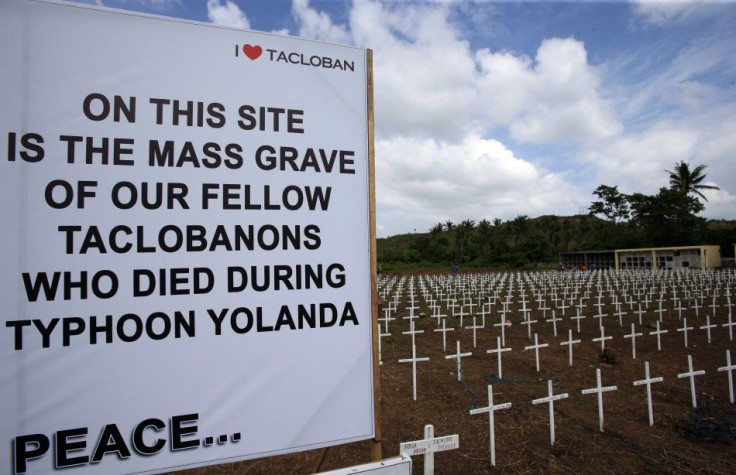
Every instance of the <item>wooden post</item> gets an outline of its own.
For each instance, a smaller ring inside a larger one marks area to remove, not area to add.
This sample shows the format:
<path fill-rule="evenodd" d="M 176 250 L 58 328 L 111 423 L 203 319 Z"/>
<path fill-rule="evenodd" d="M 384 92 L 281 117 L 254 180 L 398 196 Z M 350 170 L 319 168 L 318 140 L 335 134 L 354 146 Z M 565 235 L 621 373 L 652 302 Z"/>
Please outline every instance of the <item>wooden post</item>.
<path fill-rule="evenodd" d="M 382 440 L 380 402 L 380 370 L 378 352 L 379 316 L 377 282 L 376 216 L 375 184 L 375 154 L 374 131 L 374 106 L 373 53 L 372 49 L 367 49 L 366 54 L 367 88 L 367 123 L 369 172 L 370 242 L 371 277 L 372 294 L 373 356 L 374 392 L 374 436 L 371 447 L 371 461 L 378 461 L 382 460 Z"/>

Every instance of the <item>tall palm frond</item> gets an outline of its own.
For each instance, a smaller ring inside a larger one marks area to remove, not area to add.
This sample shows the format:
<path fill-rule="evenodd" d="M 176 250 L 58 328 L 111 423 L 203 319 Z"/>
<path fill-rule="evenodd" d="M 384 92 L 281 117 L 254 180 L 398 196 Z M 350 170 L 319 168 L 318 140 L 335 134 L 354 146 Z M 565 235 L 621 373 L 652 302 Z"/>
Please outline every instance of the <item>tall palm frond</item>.
<path fill-rule="evenodd" d="M 675 165 L 675 171 L 665 170 L 669 175 L 670 188 L 678 190 L 685 194 L 694 193 L 701 197 L 707 202 L 707 198 L 699 191 L 704 189 L 715 190 L 720 190 L 718 186 L 702 184 L 707 175 L 703 172 L 707 165 L 700 165 L 691 170 L 688 162 L 681 161 Z"/>

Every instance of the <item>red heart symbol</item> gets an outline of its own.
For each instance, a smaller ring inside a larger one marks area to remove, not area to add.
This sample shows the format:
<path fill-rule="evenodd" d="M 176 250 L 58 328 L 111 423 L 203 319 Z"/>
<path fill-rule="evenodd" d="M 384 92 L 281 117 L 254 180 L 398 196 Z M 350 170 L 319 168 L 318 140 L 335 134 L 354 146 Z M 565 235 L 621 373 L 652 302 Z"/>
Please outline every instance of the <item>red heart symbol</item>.
<path fill-rule="evenodd" d="M 249 44 L 245 44 L 242 48 L 245 55 L 252 60 L 258 59 L 262 53 L 262 47 L 257 45 L 254 46 Z"/>

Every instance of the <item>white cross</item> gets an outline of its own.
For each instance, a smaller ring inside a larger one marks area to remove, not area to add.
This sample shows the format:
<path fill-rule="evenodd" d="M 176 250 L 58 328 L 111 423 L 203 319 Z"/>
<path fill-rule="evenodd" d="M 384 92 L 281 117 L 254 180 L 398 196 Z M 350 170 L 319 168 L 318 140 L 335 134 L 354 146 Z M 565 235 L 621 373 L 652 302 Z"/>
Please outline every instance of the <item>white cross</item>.
<path fill-rule="evenodd" d="M 504 315 L 501 315 L 499 324 L 494 324 L 494 327 L 500 327 L 501 329 L 501 340 L 503 345 L 505 346 L 505 327 L 509 327 L 511 326 L 511 322 L 506 322 L 505 319 Z"/>
<path fill-rule="evenodd" d="M 454 331 L 454 328 L 446 328 L 446 322 L 444 318 L 442 320 L 442 328 L 440 329 L 436 329 L 433 331 L 438 332 L 442 332 L 443 344 L 443 352 L 446 352 L 446 336 L 447 332 L 452 331 Z"/>
<path fill-rule="evenodd" d="M 572 337 L 572 330 L 568 328 L 568 340 L 566 341 L 560 342 L 560 345 L 568 345 L 569 359 L 569 366 L 573 366 L 573 347 L 572 345 L 577 343 L 581 343 L 581 340 L 573 340 Z"/>
<path fill-rule="evenodd" d="M 660 322 L 656 320 L 656 324 L 657 330 L 654 332 L 649 332 L 649 335 L 656 335 L 657 337 L 657 341 L 658 351 L 661 351 L 661 334 L 669 333 L 668 332 L 668 330 L 660 330 Z"/>
<path fill-rule="evenodd" d="M 639 302 L 638 305 L 638 310 L 633 312 L 638 315 L 639 326 L 640 325 L 642 325 L 642 314 L 646 312 L 642 310 L 641 306 L 641 302 Z"/>
<path fill-rule="evenodd" d="M 511 407 L 512 403 L 506 403 L 495 405 L 494 406 L 492 385 L 488 385 L 487 392 L 488 390 L 488 407 L 469 410 L 470 415 L 485 413 L 487 412 L 489 415 L 490 448 L 490 453 L 491 465 L 495 467 L 495 436 L 494 413 L 495 410 L 507 409 Z"/>
<path fill-rule="evenodd" d="M 553 385 L 551 380 L 548 380 L 548 396 L 543 398 L 533 399 L 532 404 L 549 403 L 550 433 L 550 437 L 551 445 L 555 445 L 554 409 L 554 401 L 557 400 L 568 398 L 568 393 L 562 393 L 557 395 L 553 395 Z"/>
<path fill-rule="evenodd" d="M 531 324 L 533 323 L 537 323 L 537 320 L 526 320 L 521 322 L 522 325 L 527 325 L 527 328 L 528 338 L 531 338 Z"/>
<path fill-rule="evenodd" d="M 379 329 L 379 335 L 378 333 L 379 338 L 378 343 L 379 365 L 383 365 L 382 356 L 382 346 L 381 342 L 383 337 L 389 336 L 392 334 L 388 333 L 381 333 L 380 330 L 380 326 Z"/>
<path fill-rule="evenodd" d="M 414 338 L 415 334 L 419 334 L 425 332 L 422 330 L 415 330 L 414 320 L 412 318 L 410 321 L 410 330 L 405 332 L 402 332 L 402 334 L 410 334 L 412 337 L 412 341 L 414 341 Z"/>
<path fill-rule="evenodd" d="M 477 318 L 474 314 L 473 317 L 473 325 L 465 328 L 474 330 L 473 331 L 473 347 L 476 348 L 477 344 L 477 329 L 485 328 L 482 326 L 478 326 L 476 322 Z"/>
<path fill-rule="evenodd" d="M 429 361 L 429 357 L 417 358 L 416 355 L 416 346 L 414 343 L 412 346 L 412 358 L 408 359 L 403 359 L 399 360 L 400 363 L 407 362 L 412 362 L 413 386 L 413 398 L 416 402 L 417 396 L 417 381 L 416 374 L 417 376 L 416 365 L 417 362 Z"/>
<path fill-rule="evenodd" d="M 706 325 L 698 327 L 701 329 L 705 329 L 707 332 L 708 343 L 710 344 L 711 342 L 711 328 L 717 327 L 717 325 L 715 324 L 711 324 L 709 315 L 706 315 Z"/>
<path fill-rule="evenodd" d="M 511 351 L 513 348 L 503 348 L 502 345 L 501 338 L 497 336 L 497 348 L 495 349 L 486 350 L 486 353 L 490 354 L 497 353 L 498 369 L 498 377 L 500 381 L 502 378 L 502 352 Z"/>
<path fill-rule="evenodd" d="M 730 341 L 733 341 L 733 328 L 736 324 L 736 322 L 732 322 L 732 315 L 730 307 L 729 308 L 728 319 L 728 323 L 722 324 L 722 327 L 728 327 L 729 331 L 729 337 Z M 729 306 L 730 304 L 730 296 L 729 298 Z"/>
<path fill-rule="evenodd" d="M 659 300 L 659 302 L 658 309 L 654 312 L 659 314 L 659 321 L 662 321 L 662 313 L 666 312 L 668 310 L 662 308 L 662 300 Z"/>
<path fill-rule="evenodd" d="M 601 337 L 592 339 L 593 342 L 597 342 L 600 341 L 601 343 L 601 351 L 605 351 L 605 341 L 613 339 L 612 335 L 607 337 L 605 335 L 605 330 L 603 325 L 600 325 L 600 329 Z"/>
<path fill-rule="evenodd" d="M 577 333 L 580 333 L 580 320 L 587 318 L 585 316 L 580 314 L 580 309 L 581 308 L 577 307 L 576 312 L 577 312 L 576 316 L 570 318 L 576 321 L 576 325 Z"/>
<path fill-rule="evenodd" d="M 599 426 L 600 431 L 603 432 L 604 419 L 603 412 L 603 406 L 602 393 L 610 391 L 617 390 L 617 386 L 612 386 L 602 387 L 601 376 L 601 372 L 599 368 L 596 369 L 596 376 L 597 384 L 596 388 L 587 389 L 583 389 L 580 393 L 585 394 L 597 393 L 598 404 Z"/>
<path fill-rule="evenodd" d="M 684 335 L 684 345 L 686 349 L 688 346 L 688 331 L 695 329 L 692 327 L 688 327 L 687 324 L 687 317 L 683 318 L 683 327 L 675 330 L 679 332 L 682 331 Z"/>
<path fill-rule="evenodd" d="M 711 307 L 710 305 L 713 314 L 716 315 L 716 308 L 720 306 L 716 304 L 716 298 L 715 294 L 712 298 L 712 302 Z"/>
<path fill-rule="evenodd" d="M 457 317 L 458 315 L 460 318 L 460 326 L 462 327 L 464 326 L 463 322 L 464 320 L 464 316 L 469 314 L 464 312 L 463 307 L 464 309 L 464 305 L 462 303 L 460 306 L 460 312 L 454 315 L 455 316 Z"/>
<path fill-rule="evenodd" d="M 678 320 L 681 320 L 682 318 L 682 311 L 686 310 L 682 305 L 680 300 L 674 299 L 677 300 L 677 307 L 675 307 L 675 309 L 678 313 Z"/>
<path fill-rule="evenodd" d="M 695 311 L 696 318 L 697 317 L 699 316 L 699 311 L 698 313 L 699 308 L 702 308 L 698 305 L 698 301 L 696 297 L 692 306 L 692 307 Z"/>
<path fill-rule="evenodd" d="M 636 344 L 635 346 L 636 337 L 641 336 L 643 336 L 643 333 L 636 333 L 635 330 L 635 325 L 632 321 L 631 326 L 631 333 L 629 334 L 623 335 L 623 338 L 631 338 L 632 340 L 632 359 L 636 359 Z"/>
<path fill-rule="evenodd" d="M 460 350 L 460 344 L 459 340 L 456 341 L 457 345 L 456 344 L 457 350 L 455 355 L 449 355 L 445 356 L 445 359 L 456 359 L 457 375 L 458 381 L 462 381 L 462 372 L 461 359 L 462 357 L 471 356 L 473 352 L 461 353 Z"/>
<path fill-rule="evenodd" d="M 693 371 L 692 359 L 691 355 L 688 355 L 688 372 L 684 373 L 680 373 L 676 376 L 681 379 L 686 377 L 690 378 L 690 383 L 692 402 L 692 407 L 697 409 L 697 404 L 695 386 L 694 377 L 696 376 L 705 374 L 704 370 Z"/>
<path fill-rule="evenodd" d="M 538 373 L 540 369 L 539 360 L 539 348 L 542 348 L 550 346 L 549 345 L 545 343 L 546 344 L 539 344 L 538 341 L 538 336 L 536 332 L 534 338 L 535 344 L 533 345 L 527 346 L 525 347 L 525 351 L 529 349 L 534 349 L 535 351 L 536 369 Z"/>
<path fill-rule="evenodd" d="M 544 300 L 542 300 L 542 302 L 538 309 L 543 311 L 542 318 L 545 319 L 546 319 L 546 311 L 550 309 L 550 308 L 541 305 L 546 305 L 546 301 Z"/>
<path fill-rule="evenodd" d="M 385 330 L 387 334 L 388 332 L 388 323 L 391 321 L 395 320 L 395 319 L 391 317 L 391 302 L 389 302 L 388 308 L 383 310 L 384 312 L 384 317 L 380 319 L 380 320 L 384 322 L 385 326 Z"/>
<path fill-rule="evenodd" d="M 437 325 L 439 325 L 440 321 L 440 320 L 444 320 L 444 318 L 448 315 L 444 314 L 440 314 L 439 312 L 440 308 L 439 306 L 435 306 L 434 308 L 433 306 L 434 313 L 432 316 L 433 318 L 437 318 Z"/>
<path fill-rule="evenodd" d="M 726 350 L 726 354 L 727 358 L 726 359 L 727 363 L 725 367 L 720 367 L 716 370 L 720 372 L 726 371 L 727 373 L 729 388 L 730 403 L 734 404 L 734 396 L 733 377 L 732 372 L 736 369 L 736 365 L 731 365 L 731 359 L 730 350 Z"/>
<path fill-rule="evenodd" d="M 622 329 L 623 324 L 622 319 L 623 316 L 628 314 L 628 312 L 622 310 L 620 305 L 622 304 L 618 303 L 616 304 L 617 312 L 613 314 L 617 316 L 618 316 L 620 326 Z"/>
<path fill-rule="evenodd" d="M 456 449 L 459 447 L 459 435 L 457 434 L 435 438 L 433 425 L 425 424 L 424 439 L 420 440 L 400 443 L 399 452 L 404 456 L 409 457 L 424 454 L 424 475 L 434 475 L 434 453 L 437 452 Z M 382 471 L 382 469 L 359 470 L 361 473 L 365 472 Z"/>
<path fill-rule="evenodd" d="M 634 381 L 633 384 L 635 386 L 642 385 L 646 385 L 647 389 L 647 400 L 649 421 L 649 425 L 653 426 L 654 421 L 653 414 L 652 401 L 651 388 L 651 384 L 660 382 L 664 381 L 662 377 L 652 378 L 650 377 L 649 362 L 645 360 L 645 379 L 643 380 Z"/>
<path fill-rule="evenodd" d="M 552 316 L 548 321 L 548 322 L 552 322 L 553 326 L 554 336 L 557 337 L 557 322 L 563 320 L 560 318 L 555 318 L 555 310 L 552 310 Z"/>

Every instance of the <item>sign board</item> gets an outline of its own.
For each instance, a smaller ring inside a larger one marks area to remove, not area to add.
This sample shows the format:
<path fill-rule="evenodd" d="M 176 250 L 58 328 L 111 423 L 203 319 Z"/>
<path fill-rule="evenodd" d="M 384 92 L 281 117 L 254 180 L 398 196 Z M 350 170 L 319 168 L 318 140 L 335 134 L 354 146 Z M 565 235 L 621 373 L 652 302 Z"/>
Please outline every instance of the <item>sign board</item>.
<path fill-rule="evenodd" d="M 401 456 L 367 464 L 355 466 L 319 473 L 323 475 L 346 475 L 359 474 L 382 475 L 411 475 L 412 471 L 412 465 L 411 458 L 407 456 Z"/>
<path fill-rule="evenodd" d="M 361 49 L 120 11 L 39 0 L 4 0 L 0 5 L 0 204 L 0 299 L 0 471 L 23 473 L 112 473 L 157 472 L 300 451 L 372 438 L 375 432 L 373 395 L 370 170 L 368 153 L 367 52 Z"/>
<path fill-rule="evenodd" d="M 421 455 L 443 451 L 451 450 L 459 448 L 459 434 L 445 436 L 429 439 L 425 439 L 409 442 L 404 442 L 400 444 L 400 453 L 411 456 Z"/>

